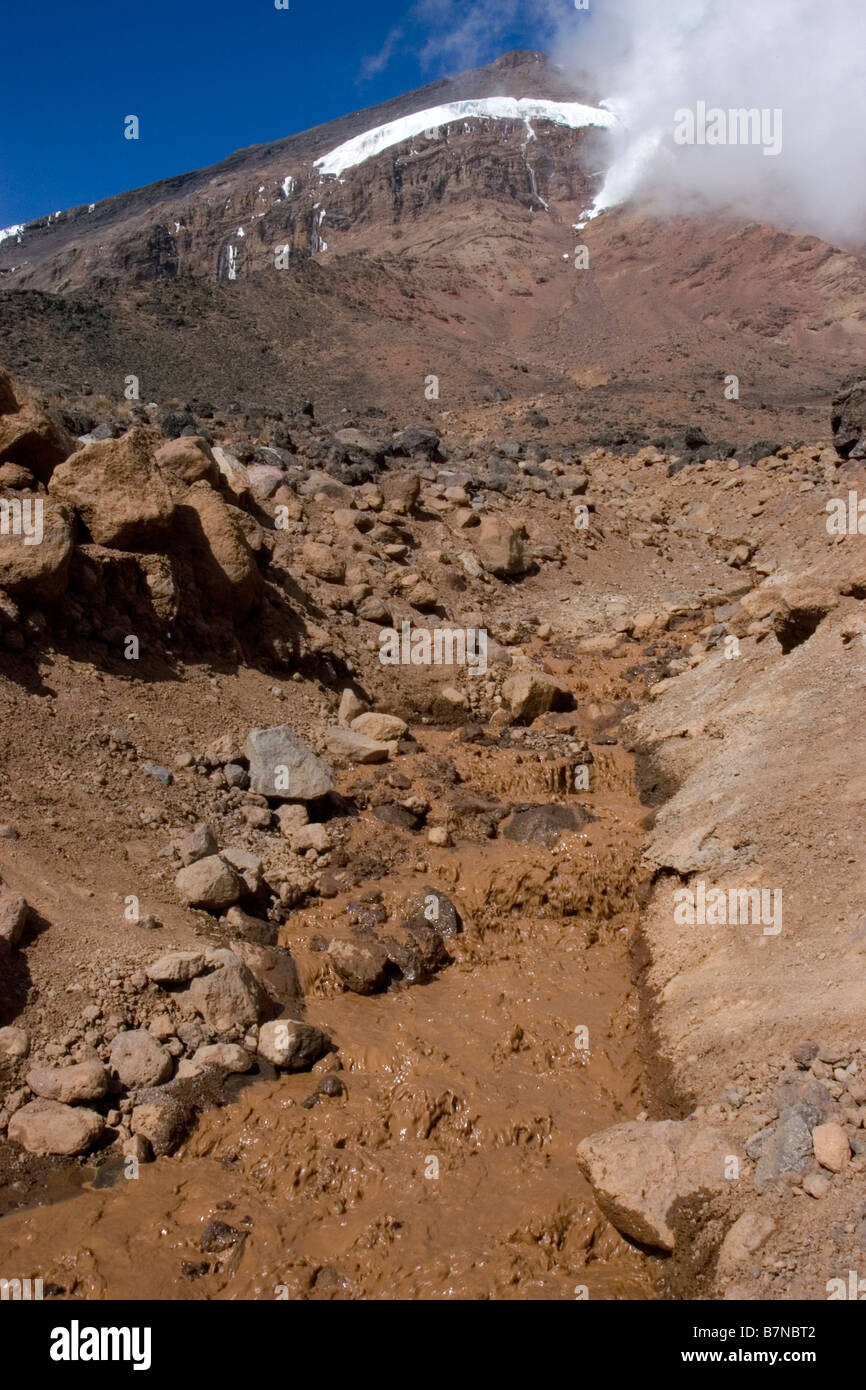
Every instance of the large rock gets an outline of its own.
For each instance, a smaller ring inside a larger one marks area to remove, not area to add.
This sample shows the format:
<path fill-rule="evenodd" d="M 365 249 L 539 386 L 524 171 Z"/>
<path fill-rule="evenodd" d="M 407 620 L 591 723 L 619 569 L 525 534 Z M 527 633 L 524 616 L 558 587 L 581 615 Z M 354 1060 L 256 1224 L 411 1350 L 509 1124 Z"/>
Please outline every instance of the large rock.
<path fill-rule="evenodd" d="M 591 1184 L 602 1211 L 622 1234 L 644 1245 L 671 1252 L 677 1243 L 677 1232 L 671 1223 L 673 1206 L 678 1200 L 691 1198 L 700 1193 L 718 1193 L 725 1188 L 726 1163 L 730 1153 L 730 1140 L 697 1122 L 689 1121 L 625 1122 L 586 1139 L 576 1148 L 579 1166 Z"/>
<path fill-rule="evenodd" d="M 43 483 L 48 483 L 55 468 L 73 453 L 77 443 L 38 406 L 26 403 L 16 414 L 0 412 L 0 463 L 12 462 L 29 470 Z"/>
<path fill-rule="evenodd" d="M 0 887 L 0 946 L 13 947 L 17 945 L 21 937 L 27 920 L 29 909 L 24 898 L 4 885 Z"/>
<path fill-rule="evenodd" d="M 194 862 L 178 871 L 175 882 L 178 892 L 189 906 L 204 908 L 211 911 L 218 911 L 229 907 L 239 901 L 246 888 L 236 870 L 218 855 L 212 855 Z"/>
<path fill-rule="evenodd" d="M 551 848 L 562 833 L 578 833 L 586 824 L 594 822 L 598 819 L 579 805 L 572 806 L 556 803 L 528 807 L 516 811 L 502 829 L 503 837 L 514 842 L 529 843 Z"/>
<path fill-rule="evenodd" d="M 529 722 L 553 709 L 564 710 L 572 707 L 574 702 L 571 692 L 545 673 L 532 670 L 517 673 L 504 681 L 502 689 L 504 697 L 508 702 L 513 716 L 519 720 Z"/>
<path fill-rule="evenodd" d="M 835 446 L 839 454 L 845 458 L 851 457 L 860 458 L 866 456 L 866 379 L 861 379 L 846 386 L 834 400 L 832 406 L 832 424 Z"/>
<path fill-rule="evenodd" d="M 195 978 L 181 1000 L 183 1007 L 198 1013 L 216 1036 L 243 1032 L 258 1022 L 268 1009 L 268 1001 L 263 989 L 247 966 L 231 951 L 222 949 L 211 952 L 210 960 L 217 966 L 211 973 Z"/>
<path fill-rule="evenodd" d="M 147 967 L 145 972 L 149 979 L 159 984 L 172 983 L 186 983 L 205 971 L 206 965 L 204 953 L 195 951 L 175 951 L 162 956 Z"/>
<path fill-rule="evenodd" d="M 259 1031 L 258 1047 L 259 1055 L 276 1067 L 291 1071 L 307 1070 L 328 1050 L 330 1043 L 326 1034 L 313 1025 L 290 1019 L 279 1019 L 264 1024 Z"/>
<path fill-rule="evenodd" d="M 38 1099 L 24 1106 L 13 1115 L 8 1127 L 8 1138 L 32 1154 L 42 1156 L 54 1155 L 69 1156 L 86 1152 L 98 1140 L 104 1129 L 104 1121 L 101 1115 L 87 1108 L 73 1107 L 52 1100 Z"/>
<path fill-rule="evenodd" d="M 325 795 L 333 789 L 335 784 L 331 768 L 321 759 L 286 725 L 251 731 L 245 745 L 245 753 L 249 761 L 251 790 L 272 799 L 287 801 L 310 801 Z"/>
<path fill-rule="evenodd" d="M 449 897 L 437 888 L 428 886 L 418 893 L 412 895 L 406 900 L 404 924 L 409 930 L 418 933 L 428 928 L 434 928 L 442 938 L 454 937 L 462 931 L 462 920 L 457 909 Z"/>
<path fill-rule="evenodd" d="M 260 578 L 254 554 L 241 527 L 222 497 L 204 481 L 189 488 L 176 512 L 173 530 L 173 543 L 194 572 L 197 585 L 219 614 L 224 612 L 237 619 L 246 615 L 259 592 Z"/>
<path fill-rule="evenodd" d="M 172 1055 L 148 1032 L 136 1029 L 119 1033 L 114 1037 L 109 1050 L 110 1064 L 124 1087 L 132 1089 L 157 1085 L 169 1079 L 173 1070 Z"/>
<path fill-rule="evenodd" d="M 383 763 L 391 756 L 389 746 L 354 730 L 335 727 L 327 731 L 326 742 L 328 752 L 335 756 L 360 765 Z"/>
<path fill-rule="evenodd" d="M 310 541 L 303 546 L 300 553 L 300 561 L 306 573 L 323 581 L 336 584 L 343 584 L 345 577 L 345 562 L 327 545 L 320 542 Z"/>
<path fill-rule="evenodd" d="M 531 563 L 527 555 L 528 536 L 524 526 L 510 522 L 500 514 L 483 516 L 475 544 L 478 557 L 487 572 L 497 577 L 503 578 L 522 575 L 529 569 Z"/>
<path fill-rule="evenodd" d="M 54 470 L 49 486 L 51 495 L 73 507 L 80 516 L 95 543 L 111 548 L 127 550 L 156 550 L 164 543 L 174 506 L 168 486 L 152 455 L 148 436 L 137 426 L 120 439 L 102 440 L 86 445 Z"/>
<path fill-rule="evenodd" d="M 32 1066 L 26 1074 L 26 1083 L 36 1096 L 65 1104 L 100 1099 L 106 1094 L 108 1087 L 108 1075 L 101 1061 L 94 1059 L 64 1067 Z"/>
<path fill-rule="evenodd" d="M 215 488 L 220 478 L 220 472 L 210 447 L 205 440 L 197 436 L 182 436 L 167 442 L 156 450 L 155 457 L 157 464 L 167 478 L 185 487 L 203 480 Z"/>
<path fill-rule="evenodd" d="M 387 986 L 389 974 L 389 955 L 385 947 L 374 938 L 367 938 L 356 941 L 337 939 L 331 941 L 328 948 L 328 955 L 336 975 L 347 990 L 360 994 L 371 994 Z"/>
<path fill-rule="evenodd" d="M 278 946 L 267 945 L 247 940 L 236 940 L 232 941 L 232 951 L 249 970 L 264 992 L 280 1011 L 295 1007 L 303 996 L 295 963 L 289 951 Z"/>
<path fill-rule="evenodd" d="M 383 713 L 367 712 L 359 715 L 351 720 L 350 726 L 352 730 L 363 735 L 376 742 L 385 743 L 403 738 L 408 732 L 408 727 L 405 721 L 396 716 Z"/>
<path fill-rule="evenodd" d="M 0 588 L 15 596 L 52 601 L 62 596 L 67 586 L 70 563 L 74 547 L 72 520 L 69 511 L 46 497 L 28 498 L 22 499 L 5 498 L 10 508 L 4 534 L 0 533 Z M 42 537 L 30 544 L 29 537 Z"/>

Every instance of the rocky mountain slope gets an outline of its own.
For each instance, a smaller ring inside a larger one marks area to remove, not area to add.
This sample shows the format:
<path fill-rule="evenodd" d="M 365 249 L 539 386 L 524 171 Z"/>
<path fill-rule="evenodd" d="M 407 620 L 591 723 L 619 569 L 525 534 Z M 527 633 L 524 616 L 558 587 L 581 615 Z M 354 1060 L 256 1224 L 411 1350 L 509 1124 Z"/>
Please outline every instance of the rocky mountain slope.
<path fill-rule="evenodd" d="M 0 1267 L 64 1298 L 824 1298 L 862 1256 L 866 1066 L 860 1006 L 866 886 L 859 870 L 866 575 L 858 501 L 866 491 L 866 387 L 859 373 L 863 266 L 856 256 L 767 227 L 647 221 L 625 207 L 573 228 L 598 185 L 593 128 L 504 115 L 451 119 L 421 147 L 397 140 L 323 183 L 314 162 L 378 126 L 471 98 L 597 103 L 536 56 L 521 54 L 382 108 L 7 239 L 0 316 L 9 371 L 0 371 L 0 1116 Z M 286 271 L 266 267 L 271 233 L 292 237 Z M 575 236 L 590 248 L 589 272 L 573 266 Z M 184 210 L 173 246 L 153 234 Z"/>

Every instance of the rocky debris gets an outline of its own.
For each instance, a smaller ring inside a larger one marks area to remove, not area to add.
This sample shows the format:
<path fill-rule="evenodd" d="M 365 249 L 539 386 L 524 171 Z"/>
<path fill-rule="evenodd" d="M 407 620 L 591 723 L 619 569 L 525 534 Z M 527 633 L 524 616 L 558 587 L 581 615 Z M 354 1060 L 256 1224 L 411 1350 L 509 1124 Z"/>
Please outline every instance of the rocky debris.
<path fill-rule="evenodd" d="M 259 1031 L 258 1044 L 259 1055 L 279 1069 L 291 1071 L 308 1070 L 331 1046 L 328 1036 L 316 1026 L 288 1018 L 283 1018 L 264 1023 Z"/>
<path fill-rule="evenodd" d="M 320 758 L 286 725 L 265 729 L 252 730 L 247 740 L 244 751 L 249 761 L 250 785 L 252 790 L 273 800 L 290 801 L 311 801 L 327 795 L 335 786 L 332 769 Z"/>
<path fill-rule="evenodd" d="M 32 1066 L 26 1074 L 26 1083 L 35 1096 L 69 1105 L 77 1102 L 98 1100 L 105 1096 L 108 1088 L 108 1073 L 98 1057 L 66 1067 Z"/>
<path fill-rule="evenodd" d="M 577 833 L 588 824 L 596 822 L 598 818 L 581 806 L 554 803 L 516 809 L 510 818 L 503 824 L 501 833 L 504 838 L 515 842 L 535 844 L 551 848 L 563 833 Z"/>
<path fill-rule="evenodd" d="M 0 888 L 0 949 L 15 947 L 21 939 L 28 917 L 29 909 L 25 899 L 20 895 L 15 893 L 4 884 Z"/>
<path fill-rule="evenodd" d="M 732 1274 L 740 1267 L 752 1259 L 775 1231 L 776 1223 L 765 1213 L 749 1211 L 742 1214 L 728 1231 L 720 1249 L 717 1264 L 718 1273 L 723 1276 Z"/>
<path fill-rule="evenodd" d="M 267 999 L 264 991 L 246 964 L 230 950 L 221 949 L 210 952 L 209 963 L 215 967 L 211 972 L 193 979 L 186 993 L 178 997 L 185 1011 L 198 1013 L 217 1037 L 239 1033 L 244 1034 L 248 1028 L 259 1022 L 267 1010 Z"/>
<path fill-rule="evenodd" d="M 73 532 L 70 512 L 49 498 L 38 498 L 33 505 L 41 508 L 41 540 L 34 544 L 28 537 L 38 535 L 37 513 L 32 510 L 28 512 L 29 502 L 16 504 L 22 507 L 22 526 L 26 522 L 29 531 L 13 525 L 0 536 L 0 588 L 11 595 L 51 602 L 60 598 L 66 590 L 73 551 Z M 14 503 L 10 503 L 10 515 L 15 522 Z"/>
<path fill-rule="evenodd" d="M 553 710 L 567 710 L 573 708 L 574 700 L 570 691 L 551 677 L 536 671 L 523 671 L 511 676 L 502 685 L 502 696 L 507 700 L 514 718 L 529 724 L 541 715 Z"/>
<path fill-rule="evenodd" d="M 66 1105 L 51 1099 L 37 1099 L 18 1109 L 9 1122 L 8 1138 L 31 1154 L 43 1156 L 70 1156 L 87 1152 L 101 1136 L 105 1126 L 103 1117 L 91 1109 Z"/>
<path fill-rule="evenodd" d="M 532 566 L 527 554 L 528 535 L 524 525 L 509 522 L 501 513 L 483 516 L 475 542 L 476 554 L 485 571 L 499 578 L 522 576 Z"/>
<path fill-rule="evenodd" d="M 158 1085 L 172 1077 L 173 1061 L 171 1054 L 147 1031 L 137 1029 L 118 1033 L 110 1045 L 109 1052 L 110 1064 L 122 1086 L 129 1089 Z"/>
<path fill-rule="evenodd" d="M 349 729 L 335 727 L 327 731 L 326 744 L 328 751 L 332 756 L 361 765 L 383 763 L 389 759 L 391 748 L 389 744 L 377 741 L 359 732 Z"/>
<path fill-rule="evenodd" d="M 204 953 L 195 951 L 175 951 L 162 956 L 147 967 L 145 973 L 149 979 L 159 984 L 178 983 L 185 983 L 204 972 L 206 965 Z"/>
<path fill-rule="evenodd" d="M 677 1202 L 697 1195 L 719 1193 L 725 1189 L 725 1166 L 731 1145 L 729 1139 L 696 1121 L 625 1122 L 586 1139 L 577 1146 L 577 1162 L 592 1186 L 602 1211 L 621 1233 L 640 1244 L 672 1252 L 677 1243 L 673 1209 Z"/>
<path fill-rule="evenodd" d="M 245 892 L 245 885 L 235 869 L 220 855 L 211 855 L 205 858 L 196 860 L 179 871 L 175 880 L 178 893 L 188 905 L 214 911 L 225 909 L 238 902 Z"/>
<path fill-rule="evenodd" d="M 184 866 L 190 865 L 198 860 L 218 854 L 218 844 L 217 839 L 211 827 L 200 822 L 193 830 L 175 841 L 174 846 Z"/>
<path fill-rule="evenodd" d="M 753 1184 L 757 1192 L 761 1193 L 786 1173 L 806 1173 L 813 1163 L 813 1149 L 810 1125 L 797 1108 L 789 1107 L 782 1111 L 774 1127 L 764 1132 L 751 1147 L 747 1144 L 748 1156 L 757 1158 Z"/>
<path fill-rule="evenodd" d="M 120 440 L 109 439 L 84 446 L 56 468 L 49 483 L 49 495 L 73 508 L 81 518 L 94 543 L 111 548 L 126 550 L 164 548 L 168 526 L 174 512 L 174 504 L 164 478 L 153 459 L 148 438 L 143 430 L 134 428 Z"/>

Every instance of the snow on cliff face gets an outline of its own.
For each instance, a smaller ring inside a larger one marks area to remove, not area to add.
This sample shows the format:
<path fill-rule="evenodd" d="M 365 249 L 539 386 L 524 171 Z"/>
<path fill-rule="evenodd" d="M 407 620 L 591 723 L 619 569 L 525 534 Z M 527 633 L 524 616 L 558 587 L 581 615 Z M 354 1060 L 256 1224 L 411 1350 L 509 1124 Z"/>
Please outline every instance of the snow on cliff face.
<path fill-rule="evenodd" d="M 373 129 L 351 139 L 314 163 L 320 174 L 339 177 L 347 170 L 357 166 L 386 149 L 458 121 L 472 119 L 523 120 L 532 136 L 531 120 L 546 121 L 576 129 L 592 126 L 612 128 L 618 125 L 618 118 L 608 110 L 576 103 L 565 103 L 527 98 L 517 99 L 503 97 L 456 101 L 420 111 Z"/>
<path fill-rule="evenodd" d="M 17 238 L 18 244 L 21 244 L 22 236 L 24 229 L 24 224 L 17 224 L 5 229 L 0 230 L 0 242 L 13 237 Z"/>

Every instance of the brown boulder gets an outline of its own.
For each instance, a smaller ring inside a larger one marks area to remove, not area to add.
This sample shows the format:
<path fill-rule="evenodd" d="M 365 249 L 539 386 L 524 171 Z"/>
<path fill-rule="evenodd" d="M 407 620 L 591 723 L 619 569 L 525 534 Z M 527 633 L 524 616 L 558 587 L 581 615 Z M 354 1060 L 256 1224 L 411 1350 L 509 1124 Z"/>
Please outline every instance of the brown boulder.
<path fill-rule="evenodd" d="M 8 1127 L 8 1138 L 32 1154 L 69 1156 L 82 1153 L 89 1149 L 102 1133 L 105 1124 L 102 1116 L 90 1109 L 68 1106 L 53 1100 L 38 1099 L 25 1105 L 13 1115 Z"/>
<path fill-rule="evenodd" d="M 153 458 L 147 436 L 141 428 L 134 428 L 121 438 L 96 441 L 77 451 L 54 471 L 49 487 L 51 495 L 75 507 L 95 543 L 111 548 L 126 550 L 159 548 L 164 539 L 174 506 L 167 484 Z"/>
<path fill-rule="evenodd" d="M 194 571 L 198 585 L 217 610 L 239 618 L 245 616 L 257 596 L 259 588 L 259 574 L 254 555 L 244 535 L 221 496 L 206 483 L 200 481 L 190 488 L 175 513 L 174 537 L 178 548 Z"/>
<path fill-rule="evenodd" d="M 500 578 L 521 575 L 531 567 L 526 548 L 528 540 L 527 532 L 522 525 L 515 525 L 499 514 L 483 516 L 476 542 L 476 548 L 480 561 L 487 572 Z"/>
<path fill-rule="evenodd" d="M 47 483 L 56 467 L 71 455 L 76 447 L 75 442 L 41 407 L 28 403 L 14 414 L 0 411 L 0 463 L 11 462 L 27 469 L 43 483 Z"/>
<path fill-rule="evenodd" d="M 71 518 L 64 508 L 43 497 L 1 499 L 9 504 L 5 525 L 0 526 L 0 587 L 8 593 L 50 601 L 58 598 L 65 592 L 74 545 Z"/>
<path fill-rule="evenodd" d="M 220 478 L 220 472 L 210 447 L 205 440 L 197 436 L 181 436 L 164 444 L 157 449 L 154 456 L 157 464 L 167 478 L 171 481 L 187 486 L 203 480 L 216 487 Z"/>

